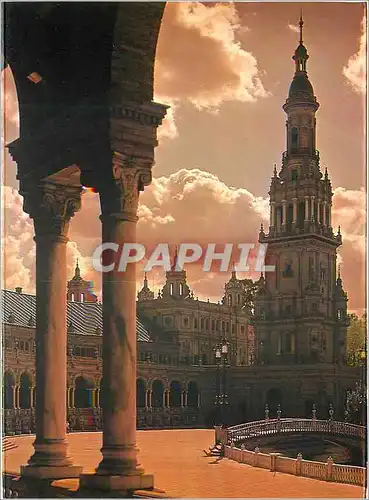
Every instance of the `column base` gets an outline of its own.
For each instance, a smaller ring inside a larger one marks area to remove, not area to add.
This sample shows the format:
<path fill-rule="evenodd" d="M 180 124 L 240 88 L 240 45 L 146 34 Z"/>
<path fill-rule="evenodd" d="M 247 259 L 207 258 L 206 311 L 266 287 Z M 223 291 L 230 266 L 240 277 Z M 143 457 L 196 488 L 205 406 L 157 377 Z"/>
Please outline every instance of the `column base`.
<path fill-rule="evenodd" d="M 97 492 L 114 492 L 124 496 L 136 490 L 153 490 L 154 486 L 154 476 L 149 474 L 127 476 L 115 475 L 102 475 L 97 473 L 95 474 L 82 474 L 80 477 L 80 485 L 79 492 L 86 495 L 90 492 L 94 492 L 94 496 L 99 496 Z"/>
<path fill-rule="evenodd" d="M 80 476 L 83 470 L 83 467 L 79 466 L 68 465 L 64 466 L 49 466 L 45 465 L 43 466 L 35 465 L 28 465 L 24 466 L 21 466 L 21 476 L 25 478 L 43 479 L 52 480 L 60 479 L 77 478 Z"/>

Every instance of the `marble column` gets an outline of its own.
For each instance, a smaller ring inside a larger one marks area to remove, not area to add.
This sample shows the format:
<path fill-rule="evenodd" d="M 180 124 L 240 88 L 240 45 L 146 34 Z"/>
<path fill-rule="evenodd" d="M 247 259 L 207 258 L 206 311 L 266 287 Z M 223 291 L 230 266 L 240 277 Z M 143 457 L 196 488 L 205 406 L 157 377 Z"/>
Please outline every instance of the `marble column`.
<path fill-rule="evenodd" d="M 34 389 L 36 389 L 32 386 L 30 389 L 30 407 L 31 409 L 34 408 Z"/>
<path fill-rule="evenodd" d="M 36 438 L 33 444 L 35 450 L 27 465 L 20 468 L 22 476 L 49 479 L 76 477 L 82 472 L 82 468 L 73 466 L 67 452 L 66 429 L 66 402 L 65 391 L 67 384 L 67 343 L 66 320 L 66 287 L 67 281 L 66 252 L 67 236 L 70 219 L 80 207 L 81 197 L 81 188 L 61 185 L 56 183 L 46 182 L 23 190 L 24 209 L 34 221 L 36 248 L 36 416 Z"/>
<path fill-rule="evenodd" d="M 14 389 L 15 389 L 14 394 L 15 400 L 14 398 L 15 404 L 15 408 L 19 409 L 20 407 L 20 399 L 19 395 L 20 391 L 20 386 L 18 385 L 16 385 Z"/>
<path fill-rule="evenodd" d="M 273 228 L 274 228 L 275 222 L 275 203 L 276 202 L 272 201 L 270 203 L 270 227 Z"/>
<path fill-rule="evenodd" d="M 145 392 L 145 409 L 147 410 L 149 406 L 149 390 L 146 389 Z"/>
<path fill-rule="evenodd" d="M 103 369 L 103 443 L 101 451 L 103 457 L 94 474 L 82 474 L 79 488 L 128 491 L 153 487 L 153 476 L 145 474 L 138 462 L 136 442 L 136 381 L 137 359 L 136 310 L 136 264 L 131 262 L 124 266 L 120 266 L 120 256 L 125 244 L 134 244 L 136 240 L 137 213 L 139 193 L 151 180 L 151 165 L 142 164 L 140 158 L 128 157 L 114 152 L 112 178 L 97 189 L 100 193 L 102 232 L 102 243 L 116 243 L 120 251 L 105 250 L 102 257 L 103 265 L 110 269 L 102 273 L 103 319 L 102 363 Z"/>
<path fill-rule="evenodd" d="M 152 390 L 149 390 L 148 393 L 148 406 L 151 410 L 152 406 Z"/>
<path fill-rule="evenodd" d="M 282 200 L 282 228 L 284 229 L 286 228 L 287 218 L 287 200 Z"/>
<path fill-rule="evenodd" d="M 309 196 L 305 196 L 305 222 L 308 222 L 309 220 Z"/>
<path fill-rule="evenodd" d="M 315 223 L 315 196 L 311 196 L 311 219 L 312 223 L 314 221 Z"/>
<path fill-rule="evenodd" d="M 321 222 L 321 210 L 320 212 L 321 206 L 321 202 L 318 198 L 317 203 L 317 223 L 320 224 L 321 224 L 322 220 Z"/>

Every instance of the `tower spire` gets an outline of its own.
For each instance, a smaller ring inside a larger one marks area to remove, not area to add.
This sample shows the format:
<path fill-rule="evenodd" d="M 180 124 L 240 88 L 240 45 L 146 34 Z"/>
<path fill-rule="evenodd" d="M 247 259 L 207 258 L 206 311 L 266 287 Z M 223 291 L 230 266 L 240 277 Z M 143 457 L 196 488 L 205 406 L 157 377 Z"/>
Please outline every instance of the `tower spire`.
<path fill-rule="evenodd" d="M 300 45 L 303 45 L 303 23 L 304 25 L 302 13 L 302 9 L 301 7 L 300 14 L 300 19 L 299 23 L 300 31 L 300 39 L 299 41 Z"/>
<path fill-rule="evenodd" d="M 75 273 L 75 277 L 78 278 L 80 277 L 80 273 L 79 262 L 78 257 L 76 261 Z"/>

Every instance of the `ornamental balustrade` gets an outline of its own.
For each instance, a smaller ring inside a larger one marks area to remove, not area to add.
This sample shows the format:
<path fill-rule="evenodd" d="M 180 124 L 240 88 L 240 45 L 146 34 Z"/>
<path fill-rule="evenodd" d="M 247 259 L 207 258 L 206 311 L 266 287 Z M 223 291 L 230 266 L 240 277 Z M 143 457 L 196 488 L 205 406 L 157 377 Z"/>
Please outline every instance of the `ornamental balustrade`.
<path fill-rule="evenodd" d="M 201 423 L 199 408 L 137 408 L 137 429 L 147 428 L 196 427 Z M 12 409 L 3 410 L 3 430 L 5 435 L 31 434 L 35 432 L 35 409 Z M 102 430 L 103 422 L 103 412 L 101 408 L 68 408 L 68 431 L 85 431 Z"/>
<path fill-rule="evenodd" d="M 243 444 L 238 448 L 233 444 L 224 446 L 224 456 L 229 459 L 256 467 L 267 469 L 273 472 L 278 472 L 327 481 L 346 483 L 365 487 L 366 483 L 366 468 L 362 467 L 348 465 L 334 464 L 333 460 L 330 456 L 326 463 L 315 461 L 304 460 L 300 453 L 296 459 L 285 457 L 277 453 L 263 454 L 257 447 L 254 451 L 246 450 Z"/>
<path fill-rule="evenodd" d="M 245 423 L 230 427 L 227 430 L 226 441 L 222 441 L 223 444 L 240 443 L 248 439 L 257 437 L 270 436 L 278 434 L 299 433 L 327 433 L 327 434 L 358 437 L 364 441 L 366 434 L 366 428 L 352 423 L 329 420 L 307 419 L 300 419 L 285 418 L 281 419 L 272 419 Z"/>

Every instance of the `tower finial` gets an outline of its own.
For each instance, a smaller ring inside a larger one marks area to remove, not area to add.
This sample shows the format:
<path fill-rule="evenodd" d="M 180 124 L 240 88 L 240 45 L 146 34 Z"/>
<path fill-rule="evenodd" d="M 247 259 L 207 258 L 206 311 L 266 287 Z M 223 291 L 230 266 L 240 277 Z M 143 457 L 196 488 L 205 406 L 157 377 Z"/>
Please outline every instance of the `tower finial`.
<path fill-rule="evenodd" d="M 299 41 L 300 45 L 303 45 L 303 26 L 304 22 L 303 21 L 302 9 L 301 7 L 300 14 L 300 19 L 299 23 L 300 31 L 300 39 Z"/>
<path fill-rule="evenodd" d="M 338 280 L 342 279 L 341 278 L 341 264 L 339 264 L 338 267 Z"/>
<path fill-rule="evenodd" d="M 233 260 L 232 265 L 232 279 L 237 279 L 236 272 L 235 264 Z"/>
<path fill-rule="evenodd" d="M 76 261 L 75 273 L 75 277 L 80 277 L 80 273 L 79 262 L 78 257 Z"/>

